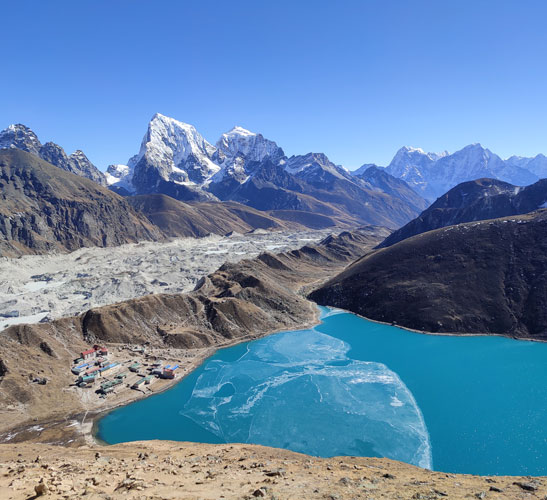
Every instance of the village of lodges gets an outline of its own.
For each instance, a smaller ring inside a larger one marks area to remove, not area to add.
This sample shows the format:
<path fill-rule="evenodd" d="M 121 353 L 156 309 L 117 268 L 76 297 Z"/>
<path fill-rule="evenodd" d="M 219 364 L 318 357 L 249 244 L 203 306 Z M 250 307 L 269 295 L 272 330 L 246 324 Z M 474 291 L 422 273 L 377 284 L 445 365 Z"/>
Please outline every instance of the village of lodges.
<path fill-rule="evenodd" d="M 133 355 L 132 359 L 121 361 L 114 361 L 106 346 L 95 345 L 81 353 L 80 357 L 75 360 L 71 372 L 77 376 L 76 385 L 81 388 L 96 388 L 96 392 L 104 397 L 118 389 L 129 387 L 138 390 L 142 390 L 143 386 L 149 386 L 156 378 L 169 379 L 175 379 L 179 365 L 170 365 L 162 366 L 161 362 L 146 363 L 135 360 L 136 355 L 145 355 L 145 346 L 126 347 Z"/>

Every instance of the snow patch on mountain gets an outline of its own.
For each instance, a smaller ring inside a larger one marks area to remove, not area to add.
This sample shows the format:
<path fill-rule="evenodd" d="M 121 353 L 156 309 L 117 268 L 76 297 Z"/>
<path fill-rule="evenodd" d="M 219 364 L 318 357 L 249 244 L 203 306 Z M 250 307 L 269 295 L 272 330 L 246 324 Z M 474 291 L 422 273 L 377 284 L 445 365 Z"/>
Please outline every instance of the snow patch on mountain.
<path fill-rule="evenodd" d="M 330 161 L 328 157 L 322 153 L 307 153 L 309 154 L 293 156 L 288 159 L 285 165 L 285 170 L 289 173 L 305 180 L 308 177 L 315 177 L 319 171 L 323 171 L 327 172 L 335 177 L 343 179 L 351 179 L 351 173 L 344 167 L 337 165 Z"/>

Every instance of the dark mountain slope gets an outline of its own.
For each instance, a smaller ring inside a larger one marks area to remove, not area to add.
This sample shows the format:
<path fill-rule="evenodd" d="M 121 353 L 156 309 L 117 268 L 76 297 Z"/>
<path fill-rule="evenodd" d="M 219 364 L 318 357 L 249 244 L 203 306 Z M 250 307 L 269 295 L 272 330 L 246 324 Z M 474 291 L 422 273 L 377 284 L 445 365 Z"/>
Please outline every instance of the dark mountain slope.
<path fill-rule="evenodd" d="M 434 332 L 497 334 L 545 340 L 547 336 L 547 210 L 543 210 L 524 215 L 457 225 L 428 232 L 408 239 L 363 257 L 309 296 L 320 304 L 340 307 L 379 321 L 394 322 L 409 328 Z"/>
<path fill-rule="evenodd" d="M 126 200 L 137 210 L 145 215 L 151 222 L 159 227 L 169 236 L 201 237 L 211 233 L 223 235 L 233 231 L 244 233 L 257 228 L 268 229 L 283 227 L 281 222 L 265 213 L 234 202 L 209 202 L 185 203 L 161 194 L 130 196 Z"/>
<path fill-rule="evenodd" d="M 392 228 L 401 226 L 418 212 L 407 203 L 391 195 L 371 189 L 362 181 L 337 175 L 325 170 L 315 169 L 304 178 L 289 173 L 281 165 L 277 165 L 267 159 L 253 169 L 253 175 L 245 182 L 237 185 L 231 180 L 211 185 L 211 189 L 215 195 L 222 199 L 236 201 L 260 210 L 296 210 L 315 213 L 328 217 L 339 219 L 347 223 L 384 225 Z"/>
<path fill-rule="evenodd" d="M 389 174 L 385 169 L 372 165 L 365 170 L 354 176 L 364 181 L 374 188 L 395 197 L 408 204 L 417 211 L 423 210 L 428 206 L 428 202 L 417 193 L 403 180 L 394 176 Z"/>
<path fill-rule="evenodd" d="M 464 182 L 449 191 L 418 216 L 418 217 L 390 235 L 379 247 L 386 247 L 417 234 L 439 228 L 461 223 L 527 213 L 539 209 L 547 200 L 547 179 L 541 180 L 527 187 L 518 187 L 505 182 L 493 179 L 481 179 L 473 181 Z"/>
<path fill-rule="evenodd" d="M 124 199 L 90 180 L 67 172 L 48 163 L 29 153 L 16 149 L 0 150 L 0 256 L 14 256 L 29 253 L 42 253 L 55 250 L 69 251 L 88 246 L 112 246 L 130 242 L 163 239 L 162 233 L 134 210 Z"/>

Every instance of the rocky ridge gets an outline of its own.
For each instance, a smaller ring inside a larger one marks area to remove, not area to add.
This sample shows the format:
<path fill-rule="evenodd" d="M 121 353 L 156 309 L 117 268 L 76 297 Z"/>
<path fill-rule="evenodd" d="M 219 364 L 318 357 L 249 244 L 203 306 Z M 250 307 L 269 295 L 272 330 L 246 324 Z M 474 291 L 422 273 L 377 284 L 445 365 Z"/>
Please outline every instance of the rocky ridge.
<path fill-rule="evenodd" d="M 51 498 L 79 498 L 104 499 L 108 498 L 147 499 L 249 499 L 259 498 L 284 500 L 298 498 L 327 499 L 378 498 L 396 500 L 480 499 L 485 498 L 508 499 L 543 498 L 547 493 L 545 478 L 511 477 L 504 476 L 488 477 L 449 474 L 429 471 L 386 459 L 342 457 L 324 459 L 266 447 L 234 444 L 220 445 L 158 441 L 145 441 L 105 447 L 83 447 L 75 450 L 46 444 L 0 445 L 0 496 L 8 500 L 26 499 L 41 495 Z"/>
<path fill-rule="evenodd" d="M 292 220 L 274 212 L 263 211 L 235 202 L 182 202 L 162 194 L 142 195 L 130 196 L 125 199 L 139 212 L 145 215 L 149 220 L 166 234 L 173 237 L 201 237 L 211 234 L 225 235 L 232 232 L 245 233 L 258 229 L 272 230 L 291 229 L 304 229 L 311 227 L 318 229 L 336 226 L 344 226 L 343 222 L 329 217 L 315 217 L 316 221 L 309 221 L 304 218 L 304 214 Z"/>
<path fill-rule="evenodd" d="M 17 149 L 25 151 L 34 155 L 49 163 L 69 172 L 92 180 L 103 186 L 107 185 L 106 178 L 104 174 L 100 171 L 91 162 L 81 150 L 77 150 L 69 156 L 66 154 L 62 147 L 52 142 L 48 142 L 42 145 L 34 132 L 29 128 L 21 124 L 10 125 L 10 126 L 2 131 L 0 131 L 0 149 Z"/>
<path fill-rule="evenodd" d="M 480 179 L 459 184 L 442 196 L 415 219 L 393 233 L 379 246 L 382 247 L 389 246 L 408 237 L 428 231 L 456 224 L 522 214 L 531 212 L 545 206 L 547 199 L 547 180 L 544 179 L 525 187 L 520 187 L 494 179 Z"/>

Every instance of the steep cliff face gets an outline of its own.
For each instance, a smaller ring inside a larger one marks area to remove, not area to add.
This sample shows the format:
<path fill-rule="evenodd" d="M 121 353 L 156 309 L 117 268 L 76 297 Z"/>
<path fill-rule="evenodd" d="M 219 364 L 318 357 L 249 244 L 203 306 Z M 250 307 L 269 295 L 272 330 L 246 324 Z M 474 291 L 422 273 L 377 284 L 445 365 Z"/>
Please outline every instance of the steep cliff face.
<path fill-rule="evenodd" d="M 372 253 L 357 261 L 309 296 L 319 304 L 340 307 L 376 320 L 396 323 L 405 327 L 433 332 L 496 334 L 545 340 L 547 334 L 547 209 L 525 215 L 456 225 L 418 235 Z"/>
<path fill-rule="evenodd" d="M 124 199 L 90 180 L 64 171 L 26 152 L 15 149 L 0 150 L 0 254 L 4 256 L 15 256 L 28 253 L 41 253 L 51 251 L 69 251 L 88 246 L 110 246 L 142 240 L 155 240 L 164 238 L 162 233 L 134 210 Z"/>

